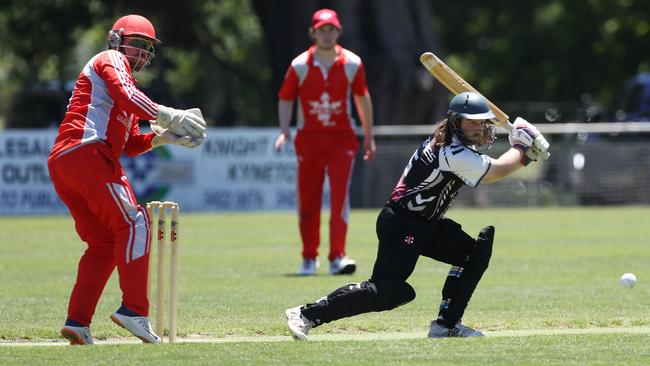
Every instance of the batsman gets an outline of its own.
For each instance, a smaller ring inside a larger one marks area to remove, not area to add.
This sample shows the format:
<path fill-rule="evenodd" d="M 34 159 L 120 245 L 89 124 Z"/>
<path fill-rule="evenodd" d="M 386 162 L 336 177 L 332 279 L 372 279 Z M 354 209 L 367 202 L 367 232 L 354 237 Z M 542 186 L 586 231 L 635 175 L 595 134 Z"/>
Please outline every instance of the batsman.
<path fill-rule="evenodd" d="M 456 337 L 481 337 L 484 333 L 464 325 L 461 321 L 470 300 L 490 261 L 495 233 L 494 226 L 485 226 L 475 237 L 465 232 L 460 224 L 444 216 L 463 186 L 475 187 L 499 181 L 538 158 L 541 150 L 533 148 L 535 142 L 549 146 L 541 133 L 531 124 L 520 118 L 516 119 L 509 136 L 511 148 L 495 159 L 482 153 L 495 140 L 494 113 L 483 96 L 475 92 L 462 92 L 451 100 L 446 117 L 437 123 L 430 136 L 424 140 L 411 156 L 393 192 L 377 218 L 376 231 L 379 242 L 377 256 L 371 276 L 366 282 L 344 285 L 315 302 L 285 310 L 289 330 L 295 340 L 307 340 L 309 331 L 313 328 L 343 318 L 369 312 L 390 310 L 414 300 L 416 293 L 407 281 L 421 255 L 451 265 L 444 284 L 437 317 L 431 322 L 428 333 L 429 338 Z"/>

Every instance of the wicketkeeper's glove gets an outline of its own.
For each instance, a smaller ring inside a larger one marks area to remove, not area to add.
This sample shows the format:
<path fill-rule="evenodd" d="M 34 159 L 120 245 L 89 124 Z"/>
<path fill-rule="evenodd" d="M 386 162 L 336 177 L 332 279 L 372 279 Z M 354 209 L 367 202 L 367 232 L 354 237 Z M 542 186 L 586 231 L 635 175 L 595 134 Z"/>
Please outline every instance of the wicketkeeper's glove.
<path fill-rule="evenodd" d="M 198 137 L 186 136 L 181 136 L 173 132 L 169 129 L 165 129 L 155 124 L 151 124 L 151 128 L 155 135 L 152 141 L 152 147 L 157 147 L 164 144 L 172 144 L 186 147 L 190 148 L 194 148 L 199 146 L 203 143 L 206 136 L 205 133 Z"/>
<path fill-rule="evenodd" d="M 207 125 L 199 108 L 195 108 L 184 110 L 175 109 L 162 105 L 158 105 L 158 112 L 156 120 L 154 123 L 163 128 L 168 129 L 172 132 L 180 136 L 189 136 L 197 138 L 205 134 Z"/>

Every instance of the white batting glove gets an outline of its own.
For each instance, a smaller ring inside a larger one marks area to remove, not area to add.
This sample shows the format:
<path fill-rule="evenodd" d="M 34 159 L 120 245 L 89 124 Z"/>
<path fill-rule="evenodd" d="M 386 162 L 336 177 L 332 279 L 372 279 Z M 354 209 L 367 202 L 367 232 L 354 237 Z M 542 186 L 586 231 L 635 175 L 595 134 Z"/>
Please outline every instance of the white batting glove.
<path fill-rule="evenodd" d="M 509 134 L 508 138 L 511 146 L 524 152 L 525 152 L 534 144 L 534 140 L 537 135 L 533 130 L 529 129 L 524 126 L 519 126 L 512 129 Z"/>
<path fill-rule="evenodd" d="M 551 156 L 547 152 L 550 146 L 549 142 L 545 138 L 534 125 L 528 122 L 524 119 L 518 116 L 513 124 L 513 128 L 524 127 L 529 129 L 537 135 L 534 138 L 534 145 L 538 151 L 540 156 L 546 159 L 549 157 L 543 157 L 546 155 Z"/>
<path fill-rule="evenodd" d="M 160 146 L 164 144 L 172 144 L 186 147 L 190 148 L 194 148 L 200 146 L 204 141 L 206 134 L 202 134 L 202 135 L 198 137 L 186 136 L 181 136 L 176 134 L 169 129 L 163 128 L 155 124 L 151 124 L 151 128 L 155 135 L 152 141 L 152 147 L 156 147 Z"/>
<path fill-rule="evenodd" d="M 513 123 L 513 128 L 515 128 L 524 127 L 529 129 L 535 133 L 536 135 L 540 134 L 539 130 L 532 124 L 526 120 L 520 117 L 516 117 L 515 121 Z"/>
<path fill-rule="evenodd" d="M 197 108 L 194 108 L 186 110 L 180 110 L 168 107 L 162 105 L 158 105 L 158 114 L 155 123 L 161 127 L 167 129 L 180 136 L 190 136 L 196 138 L 200 137 L 205 134 L 207 124 L 203 118 L 201 111 Z"/>
<path fill-rule="evenodd" d="M 534 145 L 532 147 L 525 151 L 520 161 L 523 166 L 526 166 L 533 162 L 539 161 L 541 153 Z"/>

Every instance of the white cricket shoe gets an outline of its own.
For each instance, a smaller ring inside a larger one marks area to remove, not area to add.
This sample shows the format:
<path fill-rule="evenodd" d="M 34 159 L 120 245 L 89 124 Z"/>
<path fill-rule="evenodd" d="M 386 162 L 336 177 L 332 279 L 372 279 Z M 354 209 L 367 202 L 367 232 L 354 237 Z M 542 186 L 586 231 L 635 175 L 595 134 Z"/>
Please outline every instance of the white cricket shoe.
<path fill-rule="evenodd" d="M 347 257 L 337 257 L 330 262 L 330 274 L 335 275 L 349 274 L 353 274 L 356 270 L 356 261 Z"/>
<path fill-rule="evenodd" d="M 304 259 L 300 268 L 298 272 L 298 275 L 305 276 L 315 275 L 316 271 L 320 264 L 318 260 L 314 259 Z"/>
<path fill-rule="evenodd" d="M 140 339 L 145 343 L 151 343 L 156 344 L 161 343 L 161 338 L 155 334 L 151 326 L 147 317 L 143 316 L 128 316 L 120 314 L 116 312 L 111 315 L 111 320 L 123 328 L 127 330 Z"/>
<path fill-rule="evenodd" d="M 432 321 L 428 334 L 429 338 L 459 337 L 482 337 L 486 335 L 482 332 L 463 325 L 460 321 L 452 328 L 447 328 L 446 326 L 439 324 L 435 321 Z"/>
<path fill-rule="evenodd" d="M 301 313 L 301 306 L 291 308 L 285 310 L 285 315 L 287 319 L 287 324 L 290 332 L 294 340 L 301 341 L 308 341 L 308 333 L 312 327 L 313 327 L 314 323 L 304 317 Z"/>
<path fill-rule="evenodd" d="M 94 345 L 94 340 L 91 334 L 89 327 L 85 327 L 67 326 L 67 325 L 62 328 L 60 332 L 61 336 L 68 340 L 70 343 L 70 345 Z"/>

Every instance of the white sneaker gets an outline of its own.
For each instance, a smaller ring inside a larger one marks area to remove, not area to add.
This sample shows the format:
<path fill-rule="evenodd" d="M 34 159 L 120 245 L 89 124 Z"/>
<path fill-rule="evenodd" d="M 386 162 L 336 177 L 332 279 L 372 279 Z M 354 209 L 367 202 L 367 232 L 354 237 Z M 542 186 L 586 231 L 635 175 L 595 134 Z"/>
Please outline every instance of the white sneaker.
<path fill-rule="evenodd" d="M 313 327 L 314 323 L 302 316 L 301 311 L 301 306 L 296 307 L 285 310 L 285 315 L 287 319 L 287 324 L 293 338 L 298 341 L 308 341 L 308 334 L 309 330 Z"/>
<path fill-rule="evenodd" d="M 320 264 L 318 260 L 314 259 L 304 259 L 300 268 L 298 272 L 298 275 L 306 276 L 313 275 L 317 272 L 316 271 Z"/>
<path fill-rule="evenodd" d="M 459 337 L 482 337 L 486 335 L 482 332 L 463 325 L 460 321 L 452 328 L 447 328 L 446 326 L 438 324 L 435 320 L 431 324 L 428 334 L 429 338 Z"/>
<path fill-rule="evenodd" d="M 132 317 L 120 314 L 116 312 L 111 315 L 111 320 L 123 328 L 127 330 L 140 339 L 145 343 L 151 343 L 156 344 L 161 343 L 161 338 L 157 335 L 156 335 L 151 327 L 147 317 L 143 316 L 136 316 Z"/>
<path fill-rule="evenodd" d="M 68 340 L 70 343 L 70 345 L 94 345 L 94 340 L 91 334 L 89 327 L 64 326 L 60 332 L 61 336 Z"/>
<path fill-rule="evenodd" d="M 352 259 L 345 257 L 337 257 L 330 262 L 330 274 L 334 275 L 347 274 L 353 274 L 356 270 L 356 261 Z"/>

